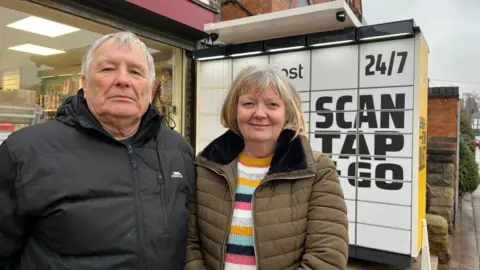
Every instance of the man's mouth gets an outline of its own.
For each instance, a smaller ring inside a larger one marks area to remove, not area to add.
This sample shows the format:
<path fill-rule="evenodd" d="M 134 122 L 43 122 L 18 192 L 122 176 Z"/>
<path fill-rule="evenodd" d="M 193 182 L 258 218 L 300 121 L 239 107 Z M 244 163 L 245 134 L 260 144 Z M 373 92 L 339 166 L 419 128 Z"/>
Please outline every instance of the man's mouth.
<path fill-rule="evenodd" d="M 125 95 L 116 95 L 111 98 L 118 99 L 128 100 L 132 100 L 134 99 L 130 97 Z"/>

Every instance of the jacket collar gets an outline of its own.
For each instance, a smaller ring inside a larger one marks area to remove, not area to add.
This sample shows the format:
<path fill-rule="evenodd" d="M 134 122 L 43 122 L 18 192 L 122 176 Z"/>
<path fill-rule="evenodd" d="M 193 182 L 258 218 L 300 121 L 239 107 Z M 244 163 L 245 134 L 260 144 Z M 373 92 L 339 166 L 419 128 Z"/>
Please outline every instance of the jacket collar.
<path fill-rule="evenodd" d="M 308 139 L 304 136 L 299 135 L 292 140 L 294 132 L 290 130 L 284 130 L 279 136 L 268 174 L 270 175 L 285 176 L 301 175 L 314 173 L 314 168 L 313 154 Z M 209 144 L 199 155 L 198 161 L 204 164 L 220 170 L 225 170 L 225 167 L 231 167 L 244 147 L 244 142 L 242 138 L 230 130 L 229 130 Z"/>
<path fill-rule="evenodd" d="M 80 89 L 77 94 L 66 99 L 60 107 L 57 109 L 56 120 L 73 127 L 84 130 L 93 131 L 97 134 L 101 134 L 109 137 L 113 139 L 111 135 L 103 129 L 99 122 L 94 116 L 89 109 L 85 99 L 83 89 Z M 151 103 L 150 106 L 142 117 L 139 129 L 133 139 L 133 142 L 145 141 L 157 135 L 162 124 L 163 116 Z"/>

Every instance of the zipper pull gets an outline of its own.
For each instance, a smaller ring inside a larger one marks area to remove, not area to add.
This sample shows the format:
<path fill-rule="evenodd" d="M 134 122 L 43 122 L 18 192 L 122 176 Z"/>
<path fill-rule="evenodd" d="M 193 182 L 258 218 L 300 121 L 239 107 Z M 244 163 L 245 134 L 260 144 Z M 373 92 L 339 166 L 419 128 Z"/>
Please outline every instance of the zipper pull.
<path fill-rule="evenodd" d="M 161 187 L 161 184 L 162 186 L 165 182 L 161 174 L 159 173 L 158 172 L 157 177 L 158 187 L 156 191 L 157 192 L 159 192 Z"/>
<path fill-rule="evenodd" d="M 134 153 L 132 148 L 131 145 L 127 145 L 128 153 L 131 157 L 131 162 L 134 169 L 138 168 L 137 167 L 136 161 L 135 160 L 133 156 Z"/>
<path fill-rule="evenodd" d="M 128 153 L 129 155 L 133 155 L 133 150 L 131 146 L 132 145 L 127 145 Z"/>

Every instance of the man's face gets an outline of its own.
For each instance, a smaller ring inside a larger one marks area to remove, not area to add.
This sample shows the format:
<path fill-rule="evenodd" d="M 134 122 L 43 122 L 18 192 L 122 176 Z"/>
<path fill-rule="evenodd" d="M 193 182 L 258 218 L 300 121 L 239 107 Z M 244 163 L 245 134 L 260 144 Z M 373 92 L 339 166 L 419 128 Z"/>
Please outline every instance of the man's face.
<path fill-rule="evenodd" d="M 82 76 L 85 96 L 90 109 L 98 117 L 112 117 L 141 118 L 151 102 L 152 92 L 150 82 L 148 66 L 146 57 L 142 52 L 139 45 L 134 45 L 130 47 L 126 45 L 119 45 L 110 40 L 104 43 L 94 52 L 91 64 L 87 76 Z"/>

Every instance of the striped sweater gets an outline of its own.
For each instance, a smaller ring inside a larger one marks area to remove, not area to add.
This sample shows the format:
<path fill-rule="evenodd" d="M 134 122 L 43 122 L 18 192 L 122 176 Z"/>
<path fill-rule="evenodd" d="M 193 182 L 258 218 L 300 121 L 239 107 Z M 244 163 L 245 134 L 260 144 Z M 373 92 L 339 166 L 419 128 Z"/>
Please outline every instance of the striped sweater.
<path fill-rule="evenodd" d="M 257 270 L 254 247 L 252 211 L 251 205 L 252 201 L 252 195 L 255 189 L 264 178 L 269 168 L 272 156 L 260 159 L 247 157 L 241 153 L 238 158 L 238 175 L 236 188 L 235 203 L 232 221 L 228 239 L 225 262 L 225 270 Z"/>

